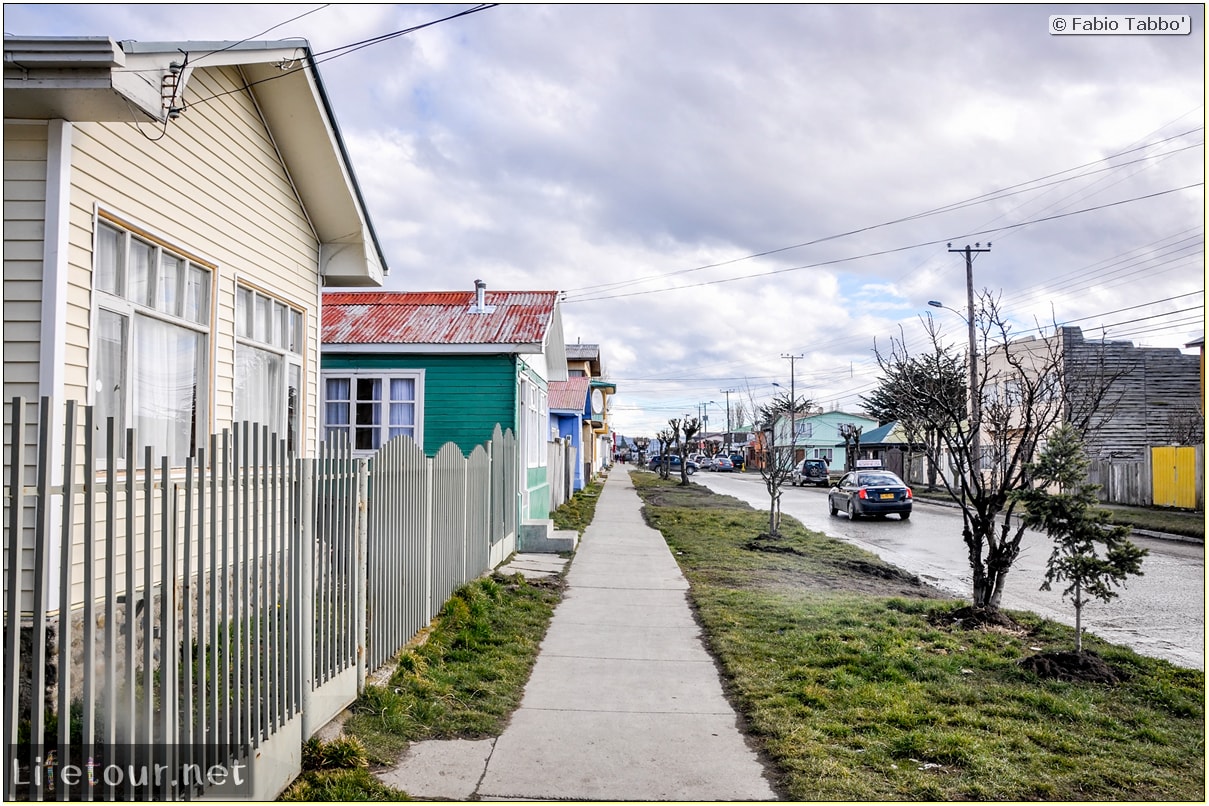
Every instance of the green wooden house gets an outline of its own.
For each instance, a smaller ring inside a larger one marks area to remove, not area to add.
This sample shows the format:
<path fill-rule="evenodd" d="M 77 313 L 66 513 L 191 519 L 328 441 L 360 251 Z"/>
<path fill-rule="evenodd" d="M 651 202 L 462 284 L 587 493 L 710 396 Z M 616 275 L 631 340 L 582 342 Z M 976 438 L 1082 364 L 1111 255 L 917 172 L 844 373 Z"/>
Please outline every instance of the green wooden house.
<path fill-rule="evenodd" d="M 473 291 L 328 293 L 323 296 L 323 328 L 321 370 L 322 408 L 319 419 L 324 433 L 347 432 L 356 453 L 368 455 L 399 434 L 412 438 L 428 456 L 433 456 L 447 443 L 454 442 L 466 454 L 491 439 L 494 429 L 511 430 L 517 437 L 521 548 L 552 533 L 547 445 L 549 441 L 549 382 L 568 379 L 558 291 L 488 291 L 480 280 Z"/>

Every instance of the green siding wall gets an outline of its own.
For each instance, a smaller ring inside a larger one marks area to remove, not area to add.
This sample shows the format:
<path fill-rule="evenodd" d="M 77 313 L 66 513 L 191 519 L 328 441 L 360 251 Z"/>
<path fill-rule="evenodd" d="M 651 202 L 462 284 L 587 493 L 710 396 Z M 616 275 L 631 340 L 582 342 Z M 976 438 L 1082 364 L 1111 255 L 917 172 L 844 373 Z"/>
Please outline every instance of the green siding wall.
<path fill-rule="evenodd" d="M 330 354 L 324 353 L 321 362 L 322 370 L 345 370 L 388 371 L 393 369 L 424 370 L 423 433 L 423 451 L 433 457 L 446 442 L 454 442 L 466 454 L 490 439 L 496 424 L 517 434 L 516 411 L 517 370 L 514 356 L 506 354 L 486 355 Z"/>
<path fill-rule="evenodd" d="M 530 496 L 530 509 L 529 516 L 531 520 L 543 520 L 550 517 L 550 492 L 548 467 L 529 467 L 527 471 L 527 485 Z"/>

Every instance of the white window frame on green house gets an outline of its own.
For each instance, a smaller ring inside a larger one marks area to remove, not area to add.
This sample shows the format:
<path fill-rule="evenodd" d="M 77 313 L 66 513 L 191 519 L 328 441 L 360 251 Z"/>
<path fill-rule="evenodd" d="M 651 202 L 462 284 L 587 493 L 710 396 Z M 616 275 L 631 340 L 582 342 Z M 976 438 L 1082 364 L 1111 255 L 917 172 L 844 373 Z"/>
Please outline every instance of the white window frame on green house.
<path fill-rule="evenodd" d="M 302 405 L 305 398 L 305 377 L 303 371 L 303 357 L 305 341 L 305 312 L 275 295 L 237 278 L 235 301 L 235 364 L 233 381 L 234 421 L 268 427 L 271 434 L 286 441 L 287 455 L 299 455 L 301 442 Z"/>
<path fill-rule="evenodd" d="M 419 446 L 423 446 L 423 407 L 425 370 L 419 369 L 333 370 L 322 372 L 323 402 L 323 433 L 325 438 L 341 432 L 348 435 L 355 454 L 369 455 L 397 436 L 408 436 Z"/>
<path fill-rule="evenodd" d="M 136 464 L 143 466 L 146 447 L 151 446 L 154 463 L 167 456 L 172 467 L 180 467 L 204 445 L 210 429 L 212 323 L 216 266 L 119 217 L 97 210 L 94 219 L 90 383 L 97 451 L 102 467 L 107 462 L 107 418 L 115 420 L 114 458 L 126 461 L 126 428 L 133 427 L 136 432 Z"/>
<path fill-rule="evenodd" d="M 527 467 L 532 468 L 544 467 L 548 465 L 547 445 L 545 441 L 547 430 L 545 426 L 549 419 L 548 408 L 548 392 L 540 388 L 535 381 L 527 377 L 522 377 L 520 384 L 520 421 L 522 425 Z"/>

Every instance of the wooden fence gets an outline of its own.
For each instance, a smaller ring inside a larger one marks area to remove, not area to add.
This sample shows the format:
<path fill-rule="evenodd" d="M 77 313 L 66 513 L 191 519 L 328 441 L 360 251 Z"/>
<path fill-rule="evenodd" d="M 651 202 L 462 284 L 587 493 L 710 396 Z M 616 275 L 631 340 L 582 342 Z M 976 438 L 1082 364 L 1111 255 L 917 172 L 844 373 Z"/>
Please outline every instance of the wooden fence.
<path fill-rule="evenodd" d="M 106 425 L 105 456 L 94 456 L 92 409 L 67 403 L 61 465 L 51 459 L 52 402 L 44 397 L 37 412 L 37 457 L 27 457 L 22 438 L 32 406 L 13 400 L 5 519 L 5 765 L 8 799 L 274 798 L 300 771 L 302 742 L 354 700 L 369 672 L 392 658 L 460 585 L 482 574 L 516 533 L 516 472 L 498 466 L 518 455 L 512 432 L 500 432 L 466 458 L 451 444 L 430 460 L 405 436 L 395 439 L 369 460 L 354 458 L 346 442 L 323 445 L 315 458 L 294 459 L 267 429 L 242 424 L 215 435 L 180 469 L 137 449 L 136 433 L 115 434 L 112 419 Z M 87 764 L 169 772 L 145 781 L 126 779 L 84 785 L 49 773 L 46 759 L 56 771 Z"/>

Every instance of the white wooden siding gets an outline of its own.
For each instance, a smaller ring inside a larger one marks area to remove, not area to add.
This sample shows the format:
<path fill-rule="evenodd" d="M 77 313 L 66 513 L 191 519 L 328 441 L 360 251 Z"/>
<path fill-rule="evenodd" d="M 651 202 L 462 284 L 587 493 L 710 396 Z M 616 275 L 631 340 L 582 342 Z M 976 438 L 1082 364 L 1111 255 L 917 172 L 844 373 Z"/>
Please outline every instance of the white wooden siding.
<path fill-rule="evenodd" d="M 234 412 L 235 292 L 237 280 L 246 281 L 304 311 L 306 341 L 303 352 L 304 394 L 299 422 L 302 451 L 313 456 L 318 432 L 319 300 L 319 245 L 268 133 L 236 68 L 197 69 L 186 92 L 187 111 L 162 134 L 162 126 L 79 122 L 73 126 L 67 260 L 68 274 L 65 337 L 64 396 L 85 403 L 94 403 L 90 388 L 93 241 L 98 210 L 144 230 L 169 245 L 215 264 L 209 343 L 211 391 L 207 431 L 219 432 L 230 425 Z M 20 394 L 37 400 L 41 308 L 47 126 L 5 123 L 4 397 Z M 72 604 L 83 599 L 82 549 L 74 550 Z M 30 426 L 28 441 L 36 457 L 36 427 Z M 21 588 L 28 592 L 33 579 L 26 579 Z M 77 508 L 77 521 L 87 517 Z"/>

